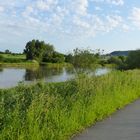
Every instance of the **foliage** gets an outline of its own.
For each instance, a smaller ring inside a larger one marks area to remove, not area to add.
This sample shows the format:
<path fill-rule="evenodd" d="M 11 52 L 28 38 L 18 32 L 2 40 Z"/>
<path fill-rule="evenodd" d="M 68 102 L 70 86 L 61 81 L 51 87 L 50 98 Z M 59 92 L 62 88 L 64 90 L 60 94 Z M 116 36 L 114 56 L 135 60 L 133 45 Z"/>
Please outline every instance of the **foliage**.
<path fill-rule="evenodd" d="M 122 63 L 121 59 L 118 58 L 120 57 L 116 57 L 112 56 L 108 59 L 108 63 L 111 64 L 113 64 L 120 65 L 118 64 Z"/>
<path fill-rule="evenodd" d="M 126 62 L 125 64 L 126 60 L 126 57 L 124 56 L 111 56 L 108 60 L 108 64 L 115 64 L 117 69 L 123 70 L 121 69 L 126 69 Z"/>
<path fill-rule="evenodd" d="M 140 71 L 136 71 L 118 72 L 113 72 L 107 75 L 96 77 L 90 77 L 82 76 L 74 80 L 63 83 L 50 83 L 52 84 L 39 83 L 35 85 L 27 86 L 22 85 L 22 84 L 15 88 L 6 90 L 0 90 L 0 139 L 5 140 L 62 140 L 67 139 L 78 131 L 108 116 L 115 111 L 121 108 L 125 105 L 137 99 L 140 95 Z"/>
<path fill-rule="evenodd" d="M 67 56 L 66 60 L 74 65 L 75 68 L 79 68 L 86 69 L 95 67 L 98 62 L 99 57 L 99 53 L 93 53 L 93 51 L 89 50 L 85 49 L 87 50 L 81 50 L 77 48 L 73 50 L 73 54 L 71 54 L 67 55 Z"/>
<path fill-rule="evenodd" d="M 59 63 L 65 62 L 65 58 L 64 55 L 55 51 L 53 45 L 49 44 L 47 44 L 43 41 L 35 40 L 31 40 L 33 41 L 29 41 L 26 45 L 24 52 L 26 55 L 27 60 L 37 60 L 39 62 L 44 62 Z"/>
<path fill-rule="evenodd" d="M 3 55 L 0 54 L 0 61 L 1 63 L 4 59 Z"/>
<path fill-rule="evenodd" d="M 65 56 L 65 62 L 72 63 L 73 57 L 73 55 L 72 54 L 68 54 L 66 55 Z"/>
<path fill-rule="evenodd" d="M 65 62 L 65 58 L 64 55 L 55 51 L 53 51 L 52 54 L 47 55 L 43 58 L 43 62 L 47 62 L 56 63 L 60 63 Z"/>
<path fill-rule="evenodd" d="M 140 68 L 140 50 L 135 50 L 137 51 L 131 51 L 128 56 L 126 62 L 127 68 L 129 69 Z"/>
<path fill-rule="evenodd" d="M 40 62 L 42 61 L 44 56 L 47 55 L 51 55 L 54 50 L 53 45 L 47 44 L 43 41 L 35 40 L 31 40 L 33 41 L 30 41 L 26 44 L 24 52 L 26 55 L 27 60 L 36 60 Z"/>
<path fill-rule="evenodd" d="M 6 54 L 11 54 L 11 53 L 7 48 L 5 51 Z"/>

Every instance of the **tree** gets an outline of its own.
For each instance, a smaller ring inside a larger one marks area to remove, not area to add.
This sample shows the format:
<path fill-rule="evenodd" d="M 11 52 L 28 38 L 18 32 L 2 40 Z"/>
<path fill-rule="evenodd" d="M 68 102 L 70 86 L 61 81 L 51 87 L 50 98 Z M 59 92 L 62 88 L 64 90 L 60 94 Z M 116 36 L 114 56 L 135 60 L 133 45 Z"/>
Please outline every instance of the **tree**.
<path fill-rule="evenodd" d="M 29 60 L 36 60 L 40 62 L 41 62 L 46 55 L 49 56 L 50 52 L 52 53 L 54 50 L 54 49 L 53 45 L 47 44 L 43 41 L 35 40 L 31 40 L 33 41 L 30 41 L 26 44 L 24 52 L 26 55 L 26 59 Z"/>
<path fill-rule="evenodd" d="M 45 53 L 43 57 L 43 62 L 52 62 L 53 57 L 54 49 L 53 45 L 47 44 L 46 52 Z"/>
<path fill-rule="evenodd" d="M 75 67 L 84 69 L 93 68 L 96 66 L 99 56 L 99 55 L 98 53 L 94 53 L 90 50 L 81 50 L 77 48 L 78 49 L 75 49 L 73 54 L 72 63 Z"/>
<path fill-rule="evenodd" d="M 65 61 L 65 58 L 63 54 L 56 52 L 55 53 L 54 51 L 53 56 L 52 62 L 55 63 L 61 63 Z"/>
<path fill-rule="evenodd" d="M 43 62 L 47 62 L 56 63 L 60 63 L 65 62 L 65 58 L 64 55 L 55 51 L 52 52 L 48 53 L 47 53 L 43 59 Z"/>
<path fill-rule="evenodd" d="M 127 68 L 129 69 L 140 68 L 140 50 L 135 50 L 137 51 L 131 51 L 128 56 L 126 60 Z"/>
<path fill-rule="evenodd" d="M 110 64 L 114 64 L 119 65 L 122 63 L 122 59 L 119 57 L 115 56 L 111 56 L 108 60 L 109 65 Z"/>
<path fill-rule="evenodd" d="M 67 54 L 69 55 L 65 55 L 65 62 L 72 63 L 73 59 L 73 55 L 71 54 Z"/>
<path fill-rule="evenodd" d="M 6 54 L 11 54 L 11 53 L 7 48 L 5 51 Z"/>

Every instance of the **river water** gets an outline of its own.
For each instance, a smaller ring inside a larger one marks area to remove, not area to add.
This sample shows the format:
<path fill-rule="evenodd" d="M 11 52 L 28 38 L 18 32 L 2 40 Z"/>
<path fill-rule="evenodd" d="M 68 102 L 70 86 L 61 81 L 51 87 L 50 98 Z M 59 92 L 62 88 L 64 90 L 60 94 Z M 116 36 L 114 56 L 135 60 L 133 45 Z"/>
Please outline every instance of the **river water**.
<path fill-rule="evenodd" d="M 65 67 L 61 68 L 49 68 L 45 67 L 41 66 L 43 67 L 29 69 L 23 68 L 0 68 L 0 88 L 8 88 L 16 86 L 19 82 L 32 83 L 38 81 L 53 82 L 63 82 L 68 80 L 74 78 L 75 73 L 74 69 L 66 68 Z M 105 68 L 97 68 L 94 72 L 94 74 L 98 76 L 101 75 L 105 74 L 109 72 L 109 69 Z"/>

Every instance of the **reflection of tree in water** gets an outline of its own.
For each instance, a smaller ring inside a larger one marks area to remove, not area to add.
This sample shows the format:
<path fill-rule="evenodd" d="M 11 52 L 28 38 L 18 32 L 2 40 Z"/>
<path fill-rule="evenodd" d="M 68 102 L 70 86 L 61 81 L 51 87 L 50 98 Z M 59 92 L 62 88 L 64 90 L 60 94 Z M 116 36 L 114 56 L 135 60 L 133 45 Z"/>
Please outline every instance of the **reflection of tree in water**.
<path fill-rule="evenodd" d="M 44 67 L 40 67 L 37 69 L 26 69 L 26 71 L 25 76 L 24 76 L 26 81 L 31 81 L 35 80 L 42 79 L 55 75 L 58 75 L 62 73 L 63 72 L 63 68 L 50 68 Z"/>
<path fill-rule="evenodd" d="M 65 67 L 65 69 L 66 73 L 71 74 L 75 73 L 75 69 L 72 67 Z"/>
<path fill-rule="evenodd" d="M 3 72 L 3 68 L 0 67 L 0 72 Z"/>

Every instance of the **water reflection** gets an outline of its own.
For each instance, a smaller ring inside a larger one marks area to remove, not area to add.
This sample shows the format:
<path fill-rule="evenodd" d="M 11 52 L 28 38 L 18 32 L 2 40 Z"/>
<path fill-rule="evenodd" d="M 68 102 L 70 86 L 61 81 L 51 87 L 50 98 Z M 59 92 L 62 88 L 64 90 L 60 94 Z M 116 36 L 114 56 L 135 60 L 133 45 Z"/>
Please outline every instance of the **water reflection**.
<path fill-rule="evenodd" d="M 39 80 L 42 80 L 46 82 L 61 82 L 66 81 L 70 79 L 74 78 L 76 72 L 77 71 L 71 68 L 60 67 L 58 68 L 50 68 L 43 66 L 35 69 L 16 68 L 0 68 L 0 88 L 14 87 L 15 86 L 20 82 L 22 81 L 26 83 L 35 82 Z M 92 74 L 93 73 L 98 76 L 98 75 L 102 75 L 108 73 L 110 70 L 106 68 L 101 68 L 97 69 L 93 72 L 92 70 Z"/>
<path fill-rule="evenodd" d="M 0 68 L 0 72 L 3 72 L 3 68 Z"/>
<path fill-rule="evenodd" d="M 56 68 L 58 69 L 54 68 L 52 69 L 45 67 L 41 67 L 37 69 L 26 69 L 25 75 L 24 78 L 25 81 L 30 81 L 39 80 L 40 79 L 41 80 L 47 78 L 45 77 L 50 77 L 56 75 L 61 75 L 59 74 L 63 73 L 63 68 L 58 68 L 60 69 Z"/>

